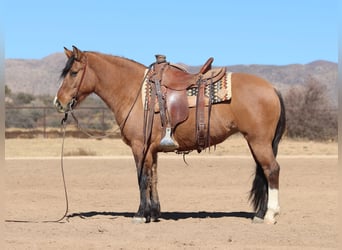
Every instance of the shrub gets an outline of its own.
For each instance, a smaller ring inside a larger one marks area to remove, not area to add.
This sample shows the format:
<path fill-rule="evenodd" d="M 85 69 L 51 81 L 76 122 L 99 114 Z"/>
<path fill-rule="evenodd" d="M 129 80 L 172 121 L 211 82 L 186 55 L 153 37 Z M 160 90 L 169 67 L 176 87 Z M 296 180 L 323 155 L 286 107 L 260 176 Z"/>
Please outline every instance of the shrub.
<path fill-rule="evenodd" d="M 15 103 L 18 105 L 22 105 L 31 103 L 31 102 L 36 99 L 35 98 L 33 95 L 25 93 L 19 92 L 21 93 L 16 94 L 15 99 Z"/>
<path fill-rule="evenodd" d="M 287 136 L 294 138 L 304 138 L 312 140 L 322 140 L 337 139 L 337 111 L 333 107 L 328 97 L 327 87 L 319 82 L 311 76 L 305 80 L 305 84 L 302 86 L 296 86 L 291 88 L 284 97 L 287 114 Z"/>

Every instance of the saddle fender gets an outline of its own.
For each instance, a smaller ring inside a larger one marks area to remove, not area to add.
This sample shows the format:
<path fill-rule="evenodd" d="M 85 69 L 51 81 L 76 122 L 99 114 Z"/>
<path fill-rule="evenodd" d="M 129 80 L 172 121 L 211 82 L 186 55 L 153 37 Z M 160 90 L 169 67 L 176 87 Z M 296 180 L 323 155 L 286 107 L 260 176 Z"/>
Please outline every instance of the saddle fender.
<path fill-rule="evenodd" d="M 174 128 L 178 124 L 184 121 L 188 118 L 189 112 L 189 102 L 188 100 L 186 91 L 177 91 L 173 90 L 175 91 L 168 91 L 166 94 L 166 101 L 167 109 L 169 112 L 169 116 L 172 117 L 171 122 L 171 127 Z"/>

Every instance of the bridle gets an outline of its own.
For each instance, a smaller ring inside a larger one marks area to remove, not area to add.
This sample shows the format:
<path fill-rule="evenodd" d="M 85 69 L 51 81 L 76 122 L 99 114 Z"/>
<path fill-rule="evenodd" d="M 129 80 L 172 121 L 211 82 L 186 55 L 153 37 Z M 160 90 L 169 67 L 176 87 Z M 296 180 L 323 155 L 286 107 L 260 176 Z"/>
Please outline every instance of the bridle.
<path fill-rule="evenodd" d="M 76 90 L 75 94 L 69 102 L 68 105 L 68 111 L 64 113 L 65 115 L 61 122 L 61 124 L 63 124 L 67 121 L 68 117 L 68 113 L 71 113 L 72 116 L 77 125 L 78 128 L 87 135 L 93 138 L 96 137 L 91 135 L 84 129 L 80 127 L 78 120 L 74 114 L 73 112 L 73 108 L 74 108 L 78 101 L 77 99 L 79 91 L 84 79 L 88 63 L 88 61 L 86 55 L 84 55 L 85 59 L 85 61 L 82 75 L 79 83 Z M 140 85 L 139 89 L 129 110 L 122 123 L 118 125 L 120 126 L 117 128 L 122 131 L 125 126 L 128 119 L 136 103 L 137 102 L 145 81 L 149 76 L 153 64 L 151 64 L 145 71 L 143 79 Z M 107 137 L 109 135 L 104 135 L 106 136 L 101 136 L 101 138 Z"/>
<path fill-rule="evenodd" d="M 85 57 L 85 61 L 83 70 L 81 78 L 79 84 L 77 86 L 75 94 L 72 98 L 68 104 L 68 107 L 71 112 L 77 103 L 78 101 L 78 95 L 79 91 L 84 79 L 88 63 L 88 61 L 86 55 L 84 55 Z"/>

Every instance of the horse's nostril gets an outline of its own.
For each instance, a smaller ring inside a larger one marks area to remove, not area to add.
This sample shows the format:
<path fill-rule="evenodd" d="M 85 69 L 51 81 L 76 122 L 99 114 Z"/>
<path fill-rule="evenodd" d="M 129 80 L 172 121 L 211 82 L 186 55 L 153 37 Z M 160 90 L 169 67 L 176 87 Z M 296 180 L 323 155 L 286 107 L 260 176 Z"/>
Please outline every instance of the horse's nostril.
<path fill-rule="evenodd" d="M 53 103 L 56 108 L 58 112 L 64 112 L 64 108 L 63 107 L 57 98 L 58 97 L 55 97 Z"/>

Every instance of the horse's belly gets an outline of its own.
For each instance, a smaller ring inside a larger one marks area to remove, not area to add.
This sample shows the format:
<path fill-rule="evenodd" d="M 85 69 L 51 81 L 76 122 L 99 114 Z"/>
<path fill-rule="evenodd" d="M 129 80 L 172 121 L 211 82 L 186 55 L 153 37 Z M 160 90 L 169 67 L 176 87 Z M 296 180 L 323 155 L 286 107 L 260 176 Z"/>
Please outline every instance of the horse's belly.
<path fill-rule="evenodd" d="M 210 145 L 214 145 L 218 144 L 222 142 L 231 135 L 237 132 L 237 128 L 235 124 L 233 116 L 230 110 L 229 104 L 217 104 L 212 106 L 211 114 L 208 133 L 209 137 Z M 188 119 L 184 122 L 178 125 L 175 129 L 174 138 L 178 142 L 180 151 L 187 150 L 192 150 L 197 149 L 196 122 L 196 110 L 192 107 L 190 110 Z M 208 129 L 208 110 L 206 107 L 204 113 L 206 124 L 206 129 Z"/>

